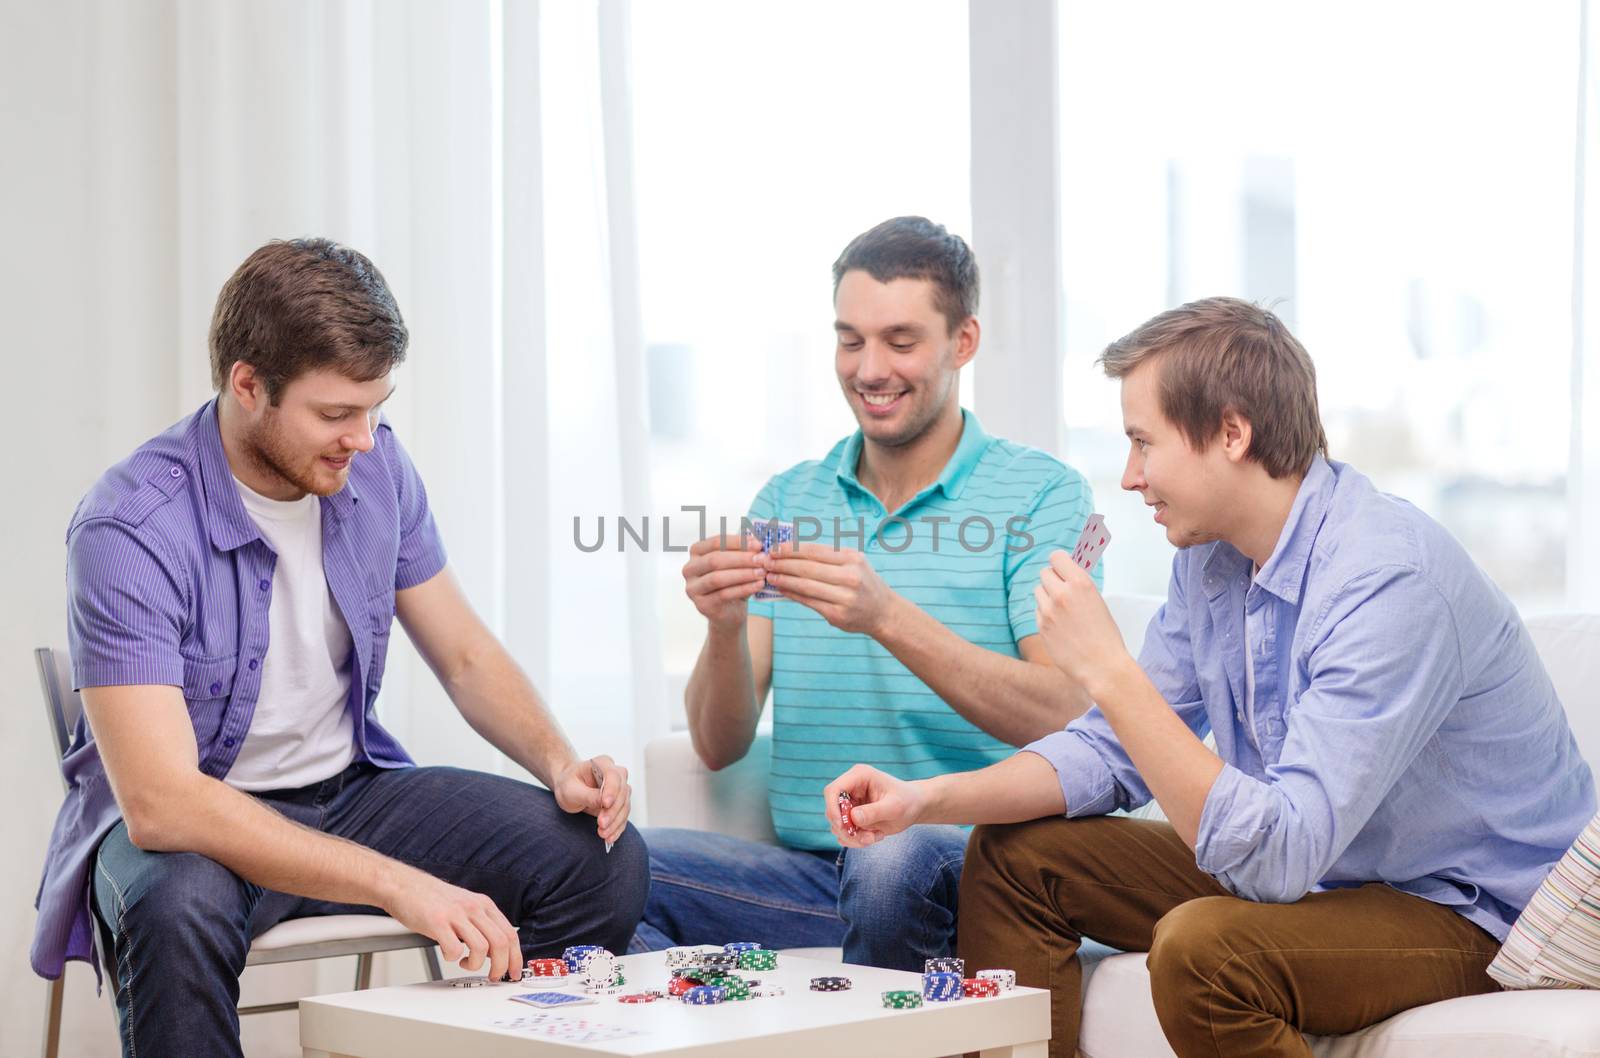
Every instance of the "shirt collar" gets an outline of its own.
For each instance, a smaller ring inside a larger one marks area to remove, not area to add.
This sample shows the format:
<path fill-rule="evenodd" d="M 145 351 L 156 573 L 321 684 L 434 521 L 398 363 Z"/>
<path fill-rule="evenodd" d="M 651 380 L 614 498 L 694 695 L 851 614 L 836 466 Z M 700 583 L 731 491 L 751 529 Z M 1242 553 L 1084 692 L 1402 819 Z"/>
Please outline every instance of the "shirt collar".
<path fill-rule="evenodd" d="M 1312 550 L 1326 516 L 1338 480 L 1328 460 L 1319 455 L 1315 457 L 1301 483 L 1289 515 L 1274 551 L 1255 579 L 1256 584 L 1292 605 L 1298 604 Z"/>
<path fill-rule="evenodd" d="M 229 551 L 261 538 L 258 527 L 245 508 L 236 486 L 221 440 L 216 397 L 198 413 L 195 432 L 211 543 L 221 551 Z M 321 498 L 322 505 L 330 507 L 336 519 L 343 522 L 360 498 L 348 479 L 345 487 L 333 495 Z"/>
<path fill-rule="evenodd" d="M 938 477 L 930 486 L 919 493 L 917 499 L 938 488 L 951 500 L 959 499 L 964 488 L 992 440 L 983 428 L 975 414 L 962 408 L 963 429 L 957 446 Z M 859 491 L 866 491 L 857 478 L 856 469 L 860 461 L 864 441 L 862 432 L 858 430 L 846 440 L 836 471 L 836 478 L 841 484 Z"/>
<path fill-rule="evenodd" d="M 196 438 L 210 539 L 217 550 L 230 551 L 260 538 L 259 530 L 248 514 L 238 493 L 221 440 L 218 421 L 217 398 L 213 398 L 199 413 L 196 428 Z"/>

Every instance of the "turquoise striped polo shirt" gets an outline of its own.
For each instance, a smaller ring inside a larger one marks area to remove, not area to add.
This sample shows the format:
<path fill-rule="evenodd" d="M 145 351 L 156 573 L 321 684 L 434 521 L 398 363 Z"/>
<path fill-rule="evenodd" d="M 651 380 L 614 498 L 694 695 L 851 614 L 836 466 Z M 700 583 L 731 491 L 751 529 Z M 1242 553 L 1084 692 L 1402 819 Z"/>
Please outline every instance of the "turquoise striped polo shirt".
<path fill-rule="evenodd" d="M 1019 656 L 1017 642 L 1038 632 L 1033 591 L 1052 550 L 1072 548 L 1092 508 L 1092 492 L 1081 474 L 1041 450 L 990 437 L 971 412 L 963 410 L 963 431 L 958 446 L 937 480 L 892 513 L 855 477 L 863 442 L 860 431 L 837 444 L 822 460 L 804 462 L 772 478 L 753 501 L 750 518 L 794 522 L 798 538 L 862 550 L 889 587 L 971 642 L 1013 658 Z M 791 848 L 836 848 L 823 816 L 820 794 L 826 784 L 856 762 L 867 763 L 903 779 L 916 779 L 988 766 L 1016 751 L 963 718 L 878 642 L 863 634 L 842 632 L 799 602 L 751 601 L 750 613 L 773 620 L 773 736 L 769 796 L 776 833 Z"/>

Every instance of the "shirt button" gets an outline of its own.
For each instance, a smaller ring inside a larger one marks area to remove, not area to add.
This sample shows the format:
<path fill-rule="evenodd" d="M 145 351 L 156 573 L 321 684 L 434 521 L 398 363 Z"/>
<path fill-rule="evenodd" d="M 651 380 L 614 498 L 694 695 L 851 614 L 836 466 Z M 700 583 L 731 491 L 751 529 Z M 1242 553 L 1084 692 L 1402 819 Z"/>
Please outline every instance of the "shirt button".
<path fill-rule="evenodd" d="M 222 685 L 220 682 L 214 682 L 210 687 L 210 691 L 213 695 L 221 693 Z"/>
<path fill-rule="evenodd" d="M 223 743 L 225 747 L 232 748 L 235 744 L 235 739 L 231 738 L 225 738 Z"/>
<path fill-rule="evenodd" d="M 259 580 L 258 586 L 261 591 L 267 591 L 270 585 L 270 581 L 266 579 Z"/>
<path fill-rule="evenodd" d="M 248 664 L 248 668 L 252 671 L 256 670 L 258 666 L 258 659 L 251 659 Z"/>
<path fill-rule="evenodd" d="M 175 479 L 182 477 L 182 469 L 177 466 L 172 466 L 169 471 L 170 476 Z"/>

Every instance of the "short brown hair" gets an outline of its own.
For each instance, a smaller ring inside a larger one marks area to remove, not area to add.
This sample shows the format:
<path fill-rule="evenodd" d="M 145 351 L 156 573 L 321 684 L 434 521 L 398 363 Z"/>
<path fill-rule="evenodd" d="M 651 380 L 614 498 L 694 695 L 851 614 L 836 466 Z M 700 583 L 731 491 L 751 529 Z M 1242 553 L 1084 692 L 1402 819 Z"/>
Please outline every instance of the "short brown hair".
<path fill-rule="evenodd" d="M 1261 464 L 1273 478 L 1306 473 L 1317 454 L 1327 455 L 1328 445 L 1319 412 L 1314 364 L 1302 345 L 1272 312 L 1238 298 L 1214 297 L 1191 302 L 1160 314 L 1106 347 L 1099 360 L 1109 378 L 1121 379 L 1146 360 L 1160 358 L 1159 400 L 1162 411 L 1196 451 L 1204 451 L 1218 431 L 1225 412 L 1234 411 L 1251 422 L 1252 436 L 1248 456 Z"/>
<path fill-rule="evenodd" d="M 933 282 L 935 307 L 946 318 L 949 332 L 953 334 L 967 318 L 976 314 L 979 300 L 979 275 L 976 260 L 967 242 L 944 227 L 921 216 L 902 216 L 885 221 L 852 239 L 832 267 L 835 297 L 842 277 L 850 270 L 863 270 L 880 284 L 903 278 L 927 280 Z"/>
<path fill-rule="evenodd" d="M 379 270 L 363 254 L 325 238 L 272 241 L 253 252 L 224 284 L 218 297 L 209 333 L 212 379 L 219 393 L 225 386 L 234 362 L 248 362 L 264 380 L 269 401 L 275 405 L 288 383 L 308 371 L 328 368 L 360 382 L 384 377 L 405 358 L 409 336 L 395 300 Z"/>

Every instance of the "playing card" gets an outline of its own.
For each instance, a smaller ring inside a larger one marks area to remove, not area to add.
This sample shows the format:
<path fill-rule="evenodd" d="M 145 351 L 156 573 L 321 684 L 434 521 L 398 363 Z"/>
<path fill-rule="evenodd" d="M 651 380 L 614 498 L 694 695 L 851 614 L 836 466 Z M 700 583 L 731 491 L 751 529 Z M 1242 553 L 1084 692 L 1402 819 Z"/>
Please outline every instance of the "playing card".
<path fill-rule="evenodd" d="M 520 994 L 508 997 L 515 1001 L 538 1007 L 556 1007 L 592 1004 L 597 1001 L 589 996 L 579 994 L 547 991 L 543 992 Z"/>
<path fill-rule="evenodd" d="M 1104 518 L 1099 514 L 1092 514 L 1086 522 L 1085 526 L 1072 553 L 1072 560 L 1087 572 L 1091 572 L 1111 538 L 1111 534 L 1105 526 Z"/>
<path fill-rule="evenodd" d="M 794 540 L 794 524 L 773 519 L 761 521 L 753 521 L 750 525 L 751 534 L 760 542 L 762 552 L 770 552 L 777 546 Z M 751 598 L 758 600 L 773 600 L 782 598 L 782 594 L 766 585 Z"/>

